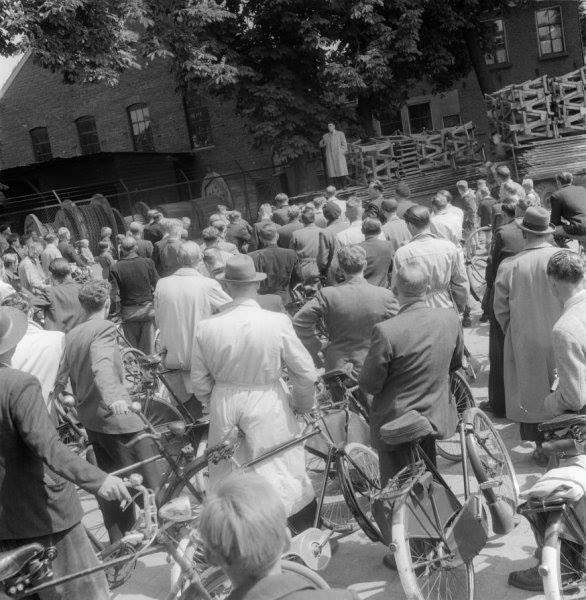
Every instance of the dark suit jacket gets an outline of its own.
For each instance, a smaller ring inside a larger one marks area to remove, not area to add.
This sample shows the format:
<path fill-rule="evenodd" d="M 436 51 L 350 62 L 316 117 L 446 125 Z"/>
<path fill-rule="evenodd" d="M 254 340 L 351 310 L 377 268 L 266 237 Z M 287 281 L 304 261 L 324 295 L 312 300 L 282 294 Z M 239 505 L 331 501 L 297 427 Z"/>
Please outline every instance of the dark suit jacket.
<path fill-rule="evenodd" d="M 284 303 L 290 302 L 290 296 L 289 291 L 297 262 L 297 256 L 294 250 L 281 248 L 277 246 L 271 246 L 248 254 L 253 260 L 256 271 L 268 274 L 267 278 L 260 283 L 259 294 L 278 294 L 282 298 Z"/>
<path fill-rule="evenodd" d="M 53 285 L 46 289 L 36 304 L 43 307 L 45 311 L 45 329 L 53 331 L 61 331 L 66 333 L 84 320 L 85 316 L 78 297 L 82 285 L 72 280 Z"/>
<path fill-rule="evenodd" d="M 145 258 L 152 258 L 154 250 L 154 247 L 151 241 L 143 239 L 137 239 L 137 252 L 138 256 Z"/>
<path fill-rule="evenodd" d="M 161 277 L 165 277 L 171 275 L 180 267 L 177 256 L 179 248 L 181 247 L 183 242 L 181 239 L 165 237 L 154 244 L 153 259 L 157 271 Z"/>
<path fill-rule="evenodd" d="M 158 242 L 163 238 L 163 233 L 160 225 L 156 223 L 154 223 L 145 226 L 143 232 L 143 238 L 148 241 L 150 241 L 154 246 Z"/>
<path fill-rule="evenodd" d="M 359 244 L 366 252 L 367 265 L 364 274 L 365 279 L 371 284 L 376 286 L 387 287 L 389 282 L 388 277 L 391 269 L 395 251 L 392 243 L 388 241 L 375 238 L 370 238 Z"/>
<path fill-rule="evenodd" d="M 586 188 L 579 186 L 570 185 L 565 186 L 550 196 L 551 208 L 551 222 L 555 225 L 562 225 L 562 218 L 566 220 L 569 224 L 563 225 L 563 229 L 570 235 L 579 236 L 586 236 Z"/>
<path fill-rule="evenodd" d="M 75 250 L 73 246 L 67 241 L 64 240 L 58 243 L 58 248 L 64 258 L 70 263 L 74 263 L 78 266 L 83 267 L 84 264 L 79 254 Z"/>
<path fill-rule="evenodd" d="M 278 233 L 279 235 L 277 243 L 279 247 L 284 248 L 290 248 L 290 244 L 293 232 L 294 232 L 303 228 L 303 224 L 298 220 L 294 220 L 279 228 Z"/>
<path fill-rule="evenodd" d="M 105 473 L 73 453 L 61 443 L 47 410 L 38 380 L 29 374 L 2 366 L 0 375 L 0 540 L 11 540 L 37 537 L 66 530 L 80 522 L 83 514 L 74 485 L 63 479 L 74 482 L 90 493 L 95 494 L 105 479 Z"/>
<path fill-rule="evenodd" d="M 248 222 L 241 218 L 239 221 L 228 224 L 226 231 L 226 241 L 235 244 L 239 251 L 243 251 L 243 247 L 251 241 L 252 237 L 252 229 Z"/>
<path fill-rule="evenodd" d="M 261 249 L 265 246 L 260 235 L 260 231 L 265 225 L 274 222 L 270 219 L 264 219 L 254 224 L 252 228 L 252 237 L 250 243 L 250 251 Z"/>
<path fill-rule="evenodd" d="M 282 208 L 274 210 L 272 214 L 272 221 L 278 225 L 281 226 L 285 225 L 289 223 L 289 218 L 288 216 L 289 206 L 287 205 Z"/>
<path fill-rule="evenodd" d="M 297 333 L 317 364 L 319 360 L 317 354 L 321 348 L 321 343 L 316 331 L 318 320 L 323 319 L 329 338 L 329 343 L 324 353 L 326 371 L 337 368 L 342 368 L 345 363 L 351 362 L 356 366 L 361 366 L 370 345 L 370 338 L 374 325 L 394 315 L 398 308 L 395 298 L 389 290 L 371 285 L 363 279 L 356 279 L 340 285 L 321 289 L 316 296 L 301 308 L 294 318 L 294 327 Z"/>
<path fill-rule="evenodd" d="M 332 222 L 324 229 L 320 231 L 317 263 L 319 271 L 322 276 L 327 277 L 330 283 L 335 283 L 335 275 L 338 265 L 337 257 L 335 255 L 337 247 L 336 234 L 348 228 L 349 224 L 347 221 L 336 220 Z"/>
<path fill-rule="evenodd" d="M 378 432 L 381 426 L 401 416 L 410 410 L 415 410 L 427 417 L 440 437 L 449 437 L 455 432 L 457 421 L 456 405 L 450 400 L 449 383 L 449 373 L 461 367 L 463 347 L 463 338 L 457 313 L 453 309 L 431 308 L 421 301 L 402 307 L 396 317 L 374 326 L 371 344 L 360 375 L 360 387 L 365 392 L 374 395 L 370 413 L 371 435 L 374 448 L 385 449 Z"/>
<path fill-rule="evenodd" d="M 130 404 L 130 399 L 125 386 L 121 356 L 117 342 L 116 327 L 111 321 L 100 319 L 90 319 L 72 329 L 65 337 L 65 347 L 56 381 L 57 392 L 63 389 L 70 378 L 73 394 L 76 399 L 78 416 L 84 427 L 92 431 L 112 434 L 137 432 L 143 430 L 143 423 L 137 415 L 130 413 L 123 415 L 111 415 L 109 407 L 114 401 L 125 400 Z"/>

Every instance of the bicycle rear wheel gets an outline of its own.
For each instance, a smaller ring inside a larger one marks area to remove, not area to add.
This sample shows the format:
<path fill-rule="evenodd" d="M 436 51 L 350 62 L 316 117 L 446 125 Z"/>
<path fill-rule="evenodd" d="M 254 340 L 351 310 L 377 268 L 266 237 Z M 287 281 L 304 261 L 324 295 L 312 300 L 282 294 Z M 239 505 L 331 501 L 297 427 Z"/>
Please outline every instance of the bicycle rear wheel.
<path fill-rule="evenodd" d="M 371 497 L 380 490 L 380 474 L 378 456 L 371 448 L 358 443 L 350 443 L 345 446 L 343 452 L 338 455 L 337 460 L 338 476 L 345 501 L 357 522 L 366 535 L 373 541 L 384 541 L 377 524 L 372 514 L 371 505 Z"/>
<path fill-rule="evenodd" d="M 463 415 L 466 410 L 475 406 L 473 394 L 465 378 L 459 370 L 450 375 L 450 389 L 451 399 L 455 404 L 457 409 L 459 420 L 461 420 Z M 462 451 L 459 432 L 457 432 L 449 438 L 435 441 L 438 454 L 444 458 L 456 462 L 461 461 L 462 457 Z"/>
<path fill-rule="evenodd" d="M 578 544 L 563 539 L 566 531 L 566 516 L 563 510 L 551 512 L 547 523 L 541 557 L 540 573 L 543 579 L 545 600 L 561 600 L 573 598 L 584 598 L 586 594 L 586 574 L 581 567 L 583 549 Z"/>
<path fill-rule="evenodd" d="M 472 559 L 464 561 L 460 558 L 454 540 L 450 538 L 450 529 L 454 519 L 462 507 L 456 508 L 457 499 L 452 498 L 442 486 L 429 486 L 425 500 L 419 496 L 419 501 L 412 501 L 410 493 L 395 501 L 392 516 L 392 538 L 395 549 L 395 558 L 398 572 L 407 600 L 428 600 L 429 598 L 457 600 L 474 600 L 474 573 Z M 450 539 L 450 546 L 445 542 Z M 447 514 L 455 509 L 452 515 Z"/>

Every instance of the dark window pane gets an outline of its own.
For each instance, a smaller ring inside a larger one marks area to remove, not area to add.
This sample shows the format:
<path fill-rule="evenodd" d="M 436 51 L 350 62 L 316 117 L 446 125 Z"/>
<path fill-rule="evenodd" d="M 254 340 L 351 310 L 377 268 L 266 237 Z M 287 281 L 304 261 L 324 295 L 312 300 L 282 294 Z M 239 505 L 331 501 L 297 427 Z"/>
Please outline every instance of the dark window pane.
<path fill-rule="evenodd" d="M 197 93 L 190 92 L 184 99 L 184 105 L 191 147 L 195 149 L 213 145 L 213 141 L 210 117 L 208 108 L 201 97 Z"/>
<path fill-rule="evenodd" d="M 150 152 L 155 151 L 150 118 L 150 113 L 147 105 L 143 103 L 130 105 L 127 109 L 129 117 L 134 146 L 135 151 L 143 151 Z"/>
<path fill-rule="evenodd" d="M 43 127 L 38 127 L 30 131 L 31 138 L 35 159 L 38 163 L 52 159 L 52 152 L 47 128 Z"/>
<path fill-rule="evenodd" d="M 396 111 L 386 119 L 380 122 L 382 136 L 383 135 L 392 135 L 397 132 L 403 132 L 403 127 L 402 120 L 400 111 Z"/>
<path fill-rule="evenodd" d="M 451 114 L 453 115 L 449 115 L 443 116 L 443 126 L 444 128 L 453 127 L 460 125 L 460 114 Z"/>
<path fill-rule="evenodd" d="M 101 151 L 95 120 L 93 116 L 84 116 L 76 120 L 76 123 L 81 151 L 82 154 L 89 154 L 96 153 Z"/>
<path fill-rule="evenodd" d="M 408 110 L 411 133 L 418 133 L 425 130 L 431 130 L 432 128 L 431 110 L 429 102 L 407 106 Z"/>
<path fill-rule="evenodd" d="M 506 42 L 506 35 L 504 23 L 503 19 L 497 19 L 497 20 L 489 22 L 486 25 L 492 38 L 492 50 L 485 54 L 485 63 L 491 65 L 497 63 L 504 63 L 508 62 L 508 54 Z"/>

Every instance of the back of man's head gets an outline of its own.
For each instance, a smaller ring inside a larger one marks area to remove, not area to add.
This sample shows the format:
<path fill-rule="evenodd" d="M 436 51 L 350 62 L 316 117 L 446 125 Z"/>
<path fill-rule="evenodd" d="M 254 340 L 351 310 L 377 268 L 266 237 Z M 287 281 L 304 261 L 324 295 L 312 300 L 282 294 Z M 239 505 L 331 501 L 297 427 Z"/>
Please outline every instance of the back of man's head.
<path fill-rule="evenodd" d="M 505 165 L 500 165 L 496 170 L 496 175 L 500 178 L 504 180 L 506 180 L 510 178 L 510 172 L 509 168 Z"/>
<path fill-rule="evenodd" d="M 429 279 L 426 273 L 417 264 L 406 264 L 397 271 L 395 282 L 396 294 L 405 299 L 425 297 L 429 284 Z"/>
<path fill-rule="evenodd" d="M 353 245 L 341 248 L 338 252 L 338 257 L 339 265 L 343 272 L 349 275 L 357 274 L 363 271 L 366 267 L 367 263 L 365 250 L 360 245 Z"/>
<path fill-rule="evenodd" d="M 0 303 L 0 306 L 16 308 L 28 316 L 30 312 L 31 308 L 31 299 L 27 296 L 20 292 L 16 292 L 4 297 Z"/>
<path fill-rule="evenodd" d="M 346 218 L 351 222 L 359 221 L 362 217 L 363 210 L 362 205 L 362 201 L 356 197 L 352 197 L 347 201 L 346 210 Z"/>
<path fill-rule="evenodd" d="M 299 218 L 301 210 L 299 206 L 297 205 L 290 205 L 287 214 L 290 222 L 297 220 Z"/>
<path fill-rule="evenodd" d="M 79 291 L 78 296 L 81 306 L 88 314 L 92 314 L 102 310 L 110 298 L 111 287 L 108 281 L 104 280 L 92 280 L 82 285 Z"/>
<path fill-rule="evenodd" d="M 584 280 L 584 263 L 579 254 L 565 250 L 561 250 L 550 257 L 547 267 L 547 275 L 558 282 L 574 285 L 581 284 Z"/>
<path fill-rule="evenodd" d="M 327 200 L 324 196 L 317 196 L 313 198 L 312 202 L 315 208 L 318 210 L 322 209 Z"/>
<path fill-rule="evenodd" d="M 65 240 L 69 237 L 70 233 L 67 227 L 60 227 L 57 232 L 57 234 L 60 241 Z"/>
<path fill-rule="evenodd" d="M 326 188 L 325 192 L 328 199 L 335 196 L 337 191 L 335 187 L 331 185 L 327 187 Z"/>
<path fill-rule="evenodd" d="M 380 220 L 370 217 L 366 217 L 362 223 L 361 230 L 365 237 L 372 237 L 380 235 L 382 228 Z"/>
<path fill-rule="evenodd" d="M 47 245 L 52 244 L 57 241 L 57 235 L 51 232 L 49 233 L 48 233 L 44 236 L 44 240 Z"/>
<path fill-rule="evenodd" d="M 137 246 L 137 242 L 135 238 L 130 236 L 126 236 L 121 242 L 120 246 L 122 254 L 126 256 L 136 251 Z"/>
<path fill-rule="evenodd" d="M 468 183 L 466 180 L 459 180 L 456 185 L 457 189 L 461 192 L 465 192 L 468 191 L 469 188 Z"/>
<path fill-rule="evenodd" d="M 265 223 L 259 230 L 259 235 L 262 240 L 265 244 L 270 244 L 276 242 L 278 238 L 278 226 L 274 223 Z"/>
<path fill-rule="evenodd" d="M 568 172 L 561 172 L 556 175 L 556 179 L 557 179 L 560 185 L 571 185 L 573 181 L 573 177 L 572 173 Z"/>
<path fill-rule="evenodd" d="M 277 207 L 281 207 L 287 205 L 289 200 L 287 194 L 283 193 L 278 193 L 275 197 L 275 203 Z"/>
<path fill-rule="evenodd" d="M 410 197 L 411 193 L 410 189 L 407 183 L 403 182 L 401 182 L 396 186 L 395 193 L 401 199 L 407 199 Z"/>
<path fill-rule="evenodd" d="M 429 211 L 425 206 L 416 205 L 411 207 L 404 213 L 404 219 L 408 224 L 417 229 L 420 230 L 426 229 L 430 224 L 430 215 Z"/>
<path fill-rule="evenodd" d="M 453 195 L 447 190 L 443 189 L 438 192 L 438 194 L 444 195 L 447 200 L 448 203 L 451 204 L 453 203 Z"/>
<path fill-rule="evenodd" d="M 439 211 L 444 209 L 448 206 L 448 201 L 446 197 L 442 193 L 437 193 L 432 200 L 431 204 L 434 210 Z"/>
<path fill-rule="evenodd" d="M 215 242 L 219 237 L 219 232 L 217 228 L 211 226 L 203 229 L 202 234 L 202 239 L 206 242 L 210 243 L 211 242 Z"/>
<path fill-rule="evenodd" d="M 302 212 L 301 219 L 301 220 L 304 225 L 308 225 L 315 222 L 315 213 L 313 208 L 308 206 L 305 206 Z"/>
<path fill-rule="evenodd" d="M 271 205 L 267 203 L 264 203 L 259 206 L 258 215 L 258 219 L 260 220 L 264 219 L 268 219 L 271 217 L 272 213 L 272 209 Z"/>
<path fill-rule="evenodd" d="M 61 281 L 67 278 L 71 273 L 71 268 L 69 263 L 66 259 L 62 258 L 57 258 L 50 262 L 49 270 L 54 279 Z"/>
<path fill-rule="evenodd" d="M 180 266 L 187 267 L 195 267 L 201 259 L 201 250 L 198 244 L 188 240 L 181 245 L 177 253 L 177 259 Z"/>
<path fill-rule="evenodd" d="M 230 222 L 231 223 L 238 222 L 241 218 L 241 214 L 238 210 L 233 210 L 228 213 L 228 218 Z"/>
<path fill-rule="evenodd" d="M 393 197 L 388 198 L 384 198 L 381 203 L 381 208 L 384 212 L 389 213 L 396 213 L 398 206 L 398 201 Z"/>
<path fill-rule="evenodd" d="M 142 234 L 143 228 L 142 224 L 138 222 L 134 221 L 130 223 L 129 228 L 129 232 L 134 236 L 138 236 Z"/>
<path fill-rule="evenodd" d="M 324 217 L 329 221 L 333 221 L 337 219 L 341 216 L 341 209 L 339 205 L 332 201 L 325 203 L 323 210 Z"/>

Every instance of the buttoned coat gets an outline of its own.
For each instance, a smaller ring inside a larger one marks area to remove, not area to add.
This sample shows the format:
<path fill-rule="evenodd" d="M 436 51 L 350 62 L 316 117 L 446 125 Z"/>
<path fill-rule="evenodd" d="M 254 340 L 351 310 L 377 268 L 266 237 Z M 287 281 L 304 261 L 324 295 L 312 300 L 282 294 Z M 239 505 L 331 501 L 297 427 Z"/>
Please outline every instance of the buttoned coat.
<path fill-rule="evenodd" d="M 372 285 L 384 287 L 388 287 L 389 281 L 389 276 L 392 266 L 393 259 L 395 251 L 391 242 L 374 238 L 370 238 L 359 244 L 365 250 L 367 265 L 364 274 L 365 279 Z"/>
<path fill-rule="evenodd" d="M 325 149 L 325 153 L 327 173 L 328 177 L 339 177 L 348 175 L 348 169 L 345 155 L 348 149 L 344 132 L 335 130 L 335 131 L 324 134 L 320 142 L 320 146 Z"/>
<path fill-rule="evenodd" d="M 541 423 L 548 417 L 544 402 L 554 380 L 555 359 L 553 349 L 552 330 L 562 311 L 561 303 L 553 294 L 546 272 L 548 260 L 560 249 L 542 240 L 528 243 L 520 253 L 504 260 L 498 270 L 494 287 L 494 315 L 505 335 L 504 356 L 504 377 L 506 412 L 507 418 L 520 423 Z"/>

